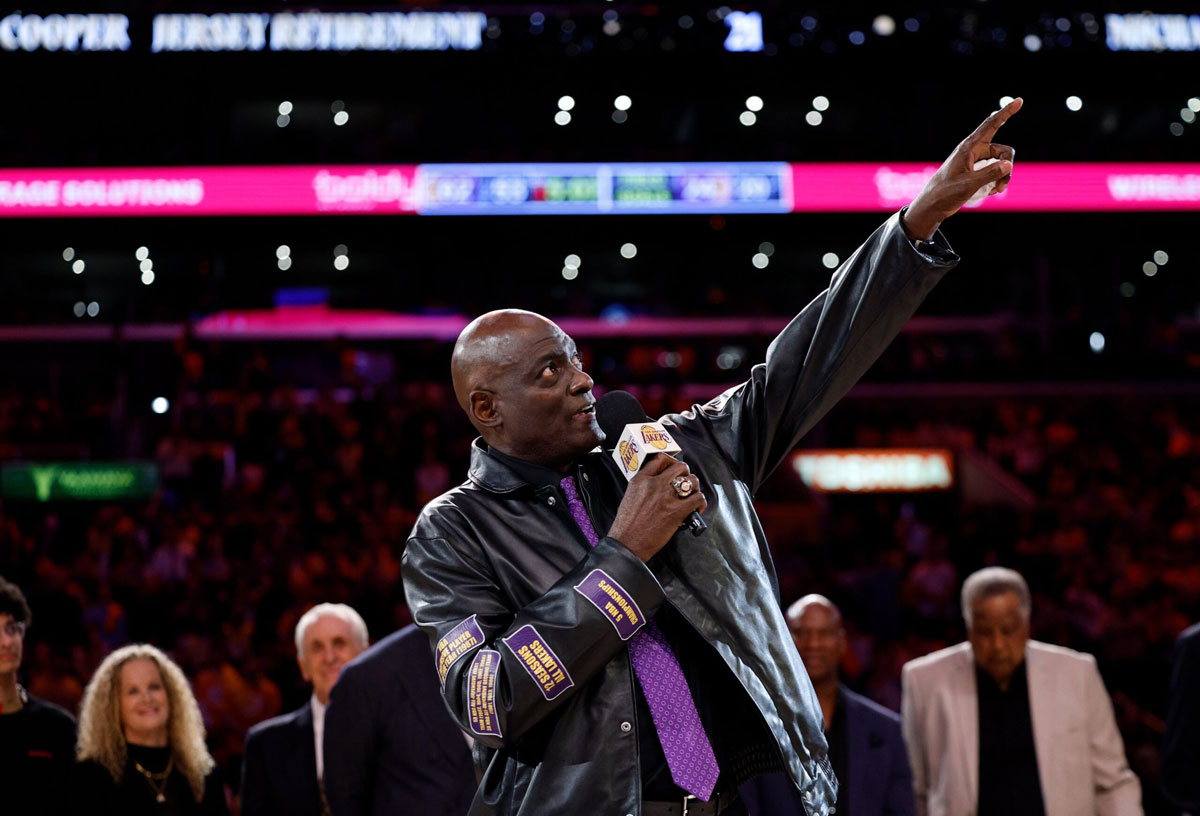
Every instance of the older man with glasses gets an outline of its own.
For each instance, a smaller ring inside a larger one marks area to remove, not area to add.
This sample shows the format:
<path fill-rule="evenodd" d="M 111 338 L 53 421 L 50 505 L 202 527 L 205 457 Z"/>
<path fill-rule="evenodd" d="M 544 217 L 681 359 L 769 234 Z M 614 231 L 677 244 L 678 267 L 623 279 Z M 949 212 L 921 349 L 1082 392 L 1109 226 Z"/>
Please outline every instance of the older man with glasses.
<path fill-rule="evenodd" d="M 32 617 L 27 601 L 17 586 L 0 577 L 0 789 L 4 790 L 3 812 L 17 814 L 48 814 L 52 816 L 66 812 L 65 797 L 67 776 L 73 763 L 76 734 L 75 720 L 70 714 L 58 706 L 30 695 L 17 681 L 23 654 L 24 638 Z"/>

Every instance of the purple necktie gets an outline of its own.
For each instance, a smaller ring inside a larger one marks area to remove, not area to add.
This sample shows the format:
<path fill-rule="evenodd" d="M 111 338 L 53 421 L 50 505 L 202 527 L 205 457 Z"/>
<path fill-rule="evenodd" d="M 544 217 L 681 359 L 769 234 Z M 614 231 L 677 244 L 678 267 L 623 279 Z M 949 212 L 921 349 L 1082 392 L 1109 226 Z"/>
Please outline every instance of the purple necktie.
<path fill-rule="evenodd" d="M 702 800 L 709 801 L 718 780 L 720 770 L 680 665 L 664 636 L 652 619 L 627 642 L 631 663 L 647 702 L 672 778 L 679 787 Z M 567 498 L 571 514 L 593 548 L 599 539 L 577 490 L 573 476 L 567 476 L 559 482 Z"/>

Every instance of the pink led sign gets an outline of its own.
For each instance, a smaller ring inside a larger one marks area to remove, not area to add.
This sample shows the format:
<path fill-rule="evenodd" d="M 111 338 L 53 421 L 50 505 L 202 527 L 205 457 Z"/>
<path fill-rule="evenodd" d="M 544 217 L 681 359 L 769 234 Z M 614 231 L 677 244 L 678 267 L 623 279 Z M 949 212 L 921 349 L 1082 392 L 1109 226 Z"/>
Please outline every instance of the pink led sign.
<path fill-rule="evenodd" d="M 0 170 L 0 216 L 48 217 L 131 216 L 162 215 L 166 216 L 291 215 L 329 213 L 415 213 L 413 190 L 416 167 L 412 165 L 390 166 L 298 166 L 45 169 Z"/>
<path fill-rule="evenodd" d="M 422 179 L 437 179 L 444 165 L 387 165 L 383 166 L 303 166 L 34 169 L 0 170 L 0 217 L 204 216 L 425 213 L 438 209 L 439 200 L 424 201 Z M 977 207 L 981 210 L 1026 212 L 1200 210 L 1200 164 L 1017 163 L 1013 184 L 1004 194 L 988 198 Z M 740 201 L 738 212 L 776 212 L 789 209 L 794 212 L 893 211 L 913 200 L 937 165 L 929 164 L 777 164 L 777 168 L 694 163 L 672 166 L 680 178 L 721 170 L 738 189 L 766 190 L 765 198 Z M 455 182 L 462 193 L 454 214 L 486 214 L 496 210 L 495 196 L 525 189 L 563 165 L 491 164 L 457 171 Z M 619 211 L 610 202 L 615 176 L 662 171 L 657 165 L 612 164 L 571 164 L 571 174 L 592 197 L 573 202 L 569 212 L 599 214 Z M 677 200 L 668 184 L 653 212 L 725 212 L 731 206 L 718 201 L 697 209 L 695 202 Z M 503 210 L 531 215 L 566 211 L 534 196 L 524 196 Z"/>

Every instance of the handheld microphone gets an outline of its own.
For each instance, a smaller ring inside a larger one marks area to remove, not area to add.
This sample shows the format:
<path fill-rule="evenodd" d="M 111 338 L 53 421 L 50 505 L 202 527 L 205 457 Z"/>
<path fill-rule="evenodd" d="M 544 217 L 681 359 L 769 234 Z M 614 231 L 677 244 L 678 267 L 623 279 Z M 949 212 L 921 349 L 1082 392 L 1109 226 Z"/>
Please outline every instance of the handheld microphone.
<path fill-rule="evenodd" d="M 677 453 L 682 449 L 660 423 L 649 418 L 635 396 L 626 391 L 619 390 L 606 393 L 598 399 L 595 410 L 597 421 L 606 438 L 604 446 L 612 449 L 614 459 L 627 480 L 631 480 L 640 470 L 649 456 L 658 453 Z M 698 512 L 692 511 L 684 522 L 694 536 L 699 536 L 708 526 Z"/>

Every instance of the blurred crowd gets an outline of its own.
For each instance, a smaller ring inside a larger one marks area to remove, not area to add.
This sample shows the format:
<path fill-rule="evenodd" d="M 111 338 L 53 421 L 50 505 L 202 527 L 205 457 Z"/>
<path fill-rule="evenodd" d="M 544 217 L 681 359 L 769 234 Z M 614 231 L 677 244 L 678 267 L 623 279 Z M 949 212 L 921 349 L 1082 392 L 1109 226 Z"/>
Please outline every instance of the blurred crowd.
<path fill-rule="evenodd" d="M 374 641 L 408 622 L 399 573 L 403 543 L 420 506 L 463 478 L 471 433 L 445 379 L 411 378 L 404 364 L 383 373 L 353 349 L 283 363 L 262 351 L 212 357 L 181 344 L 172 359 L 176 377 L 167 415 L 135 420 L 120 417 L 127 396 L 99 386 L 69 401 L 10 383 L 0 393 L 0 448 L 30 458 L 89 442 L 92 456 L 153 458 L 160 468 L 161 489 L 148 501 L 106 504 L 5 502 L 0 507 L 0 574 L 23 587 L 36 614 L 27 639 L 24 682 L 30 693 L 77 712 L 84 684 L 107 653 L 131 641 L 151 642 L 169 652 L 191 680 L 208 730 L 210 748 L 226 781 L 236 780 L 247 728 L 302 702 L 309 694 L 297 671 L 291 635 L 302 612 L 318 602 L 350 602 L 364 617 Z M 986 564 L 1005 564 L 1025 574 L 1033 592 L 1033 637 L 1094 653 L 1113 698 L 1128 752 L 1154 812 L 1168 661 L 1174 637 L 1200 615 L 1200 399 L 1186 396 L 847 399 L 805 442 L 826 447 L 937 445 L 986 456 L 1026 486 L 1033 501 L 985 505 L 966 501 L 962 494 L 831 496 L 811 493 L 783 468 L 757 498 L 780 575 L 783 604 L 814 590 L 830 595 L 844 611 L 850 647 L 841 668 L 849 685 L 898 710 L 900 668 L 906 661 L 963 638 L 958 591 L 967 573 Z M 642 399 L 650 412 L 684 409 L 684 391 L 668 382 Z M 411 368 L 421 370 L 423 357 L 446 360 L 446 347 L 432 345 L 414 352 Z M 597 378 L 616 386 L 625 369 Z"/>

